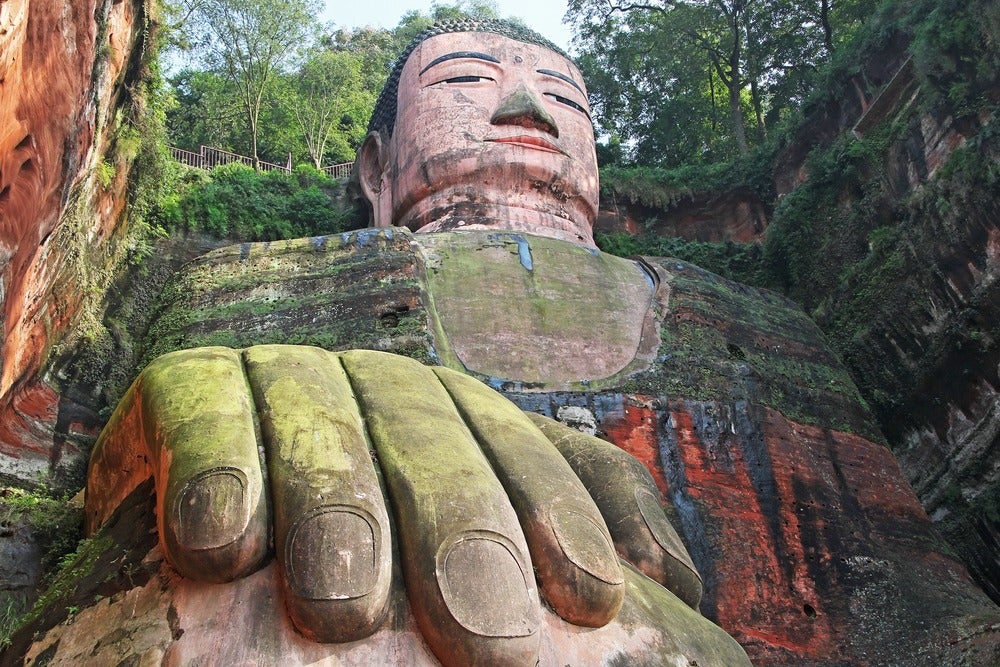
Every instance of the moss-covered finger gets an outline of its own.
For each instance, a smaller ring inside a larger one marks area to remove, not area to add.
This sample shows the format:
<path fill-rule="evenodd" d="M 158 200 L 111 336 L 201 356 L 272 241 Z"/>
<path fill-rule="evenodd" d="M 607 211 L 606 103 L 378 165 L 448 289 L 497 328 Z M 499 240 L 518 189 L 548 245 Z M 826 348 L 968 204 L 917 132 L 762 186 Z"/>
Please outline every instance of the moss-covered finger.
<path fill-rule="evenodd" d="M 702 595 L 702 582 L 682 542 L 660 507 L 656 487 L 647 469 L 636 459 L 614 445 L 536 414 L 526 413 L 562 454 L 590 493 L 604 517 L 619 553 L 646 575 L 665 586 L 691 607 L 697 609 Z"/>
<path fill-rule="evenodd" d="M 502 487 L 434 372 L 412 360 L 379 352 L 353 351 L 342 354 L 342 361 L 350 379 L 382 467 L 396 519 L 408 595 L 419 626 L 435 654 L 446 665 L 493 664 L 536 664 L 538 654 L 540 610 L 526 545 L 516 515 Z"/>
<path fill-rule="evenodd" d="M 736 641 L 720 628 L 684 604 L 682 600 L 628 564 L 623 563 L 628 598 L 621 615 L 620 621 L 624 626 L 637 625 L 656 628 L 660 631 L 650 638 L 647 650 L 649 656 L 644 664 L 666 664 L 715 665 L 729 667 L 750 667 L 751 663 L 744 650 Z M 655 663 L 651 656 L 659 656 Z M 677 655 L 685 656 L 678 662 Z"/>
<path fill-rule="evenodd" d="M 250 385 L 258 407 L 266 448 L 274 511 L 275 549 L 283 575 L 286 603 L 294 624 L 304 635 L 319 641 L 352 641 L 366 637 L 377 629 L 389 607 L 391 575 L 391 539 L 387 511 L 371 457 L 363 421 L 338 357 L 316 347 L 274 345 L 248 348 L 243 354 Z"/>
<path fill-rule="evenodd" d="M 157 490 L 158 524 L 165 551 L 172 564 L 184 576 L 205 581 L 228 581 L 255 571 L 267 553 L 270 518 L 261 469 L 253 407 L 239 352 L 226 348 L 201 348 L 164 355 L 148 366 L 136 382 L 136 401 L 140 404 L 144 439 L 154 466 Z"/>
<path fill-rule="evenodd" d="M 620 609 L 624 594 L 624 582 L 618 559 L 602 516 L 587 491 L 562 456 L 521 410 L 497 393 L 475 379 L 444 368 L 434 368 L 435 373 L 439 376 L 504 486 L 519 516 L 544 597 L 562 618 L 577 625 L 600 627 L 611 621 Z"/>

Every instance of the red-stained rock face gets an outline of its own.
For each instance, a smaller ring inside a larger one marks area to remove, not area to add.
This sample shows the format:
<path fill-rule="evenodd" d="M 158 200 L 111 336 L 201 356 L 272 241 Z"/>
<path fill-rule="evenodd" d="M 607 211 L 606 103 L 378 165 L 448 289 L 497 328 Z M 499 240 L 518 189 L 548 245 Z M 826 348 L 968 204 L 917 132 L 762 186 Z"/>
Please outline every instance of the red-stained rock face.
<path fill-rule="evenodd" d="M 0 4 L 0 308 L 2 327 L 0 350 L 0 419 L 5 426 L 0 435 L 0 443 L 6 450 L 42 447 L 52 439 L 43 429 L 20 427 L 26 418 L 22 408 L 47 390 L 32 386 L 46 352 L 72 322 L 82 298 L 65 269 L 67 257 L 81 249 L 60 241 L 60 224 L 67 212 L 79 204 L 88 212 L 75 243 L 85 238 L 94 248 L 103 245 L 121 218 L 126 169 L 119 169 L 111 186 L 99 191 L 93 174 L 107 147 L 108 119 L 112 114 L 123 83 L 122 76 L 136 43 L 136 16 L 145 12 L 141 3 L 101 0 L 65 3 L 30 0 L 11 0 Z M 100 136 L 95 134 L 97 127 L 105 128 Z"/>
<path fill-rule="evenodd" d="M 923 510 L 887 448 L 859 436 L 792 422 L 773 409 L 745 404 L 656 399 L 648 396 L 620 395 L 594 400 L 605 436 L 644 462 L 674 511 L 691 554 L 706 583 L 702 611 L 740 641 L 756 665 L 884 664 L 905 654 L 929 666 L 945 656 L 950 642 L 965 642 L 974 633 L 963 619 L 970 606 L 989 614 L 992 606 L 973 588 L 966 572 L 933 533 Z M 916 646 L 929 657 L 925 663 L 915 657 Z M 934 617 L 933 628 L 920 620 Z"/>

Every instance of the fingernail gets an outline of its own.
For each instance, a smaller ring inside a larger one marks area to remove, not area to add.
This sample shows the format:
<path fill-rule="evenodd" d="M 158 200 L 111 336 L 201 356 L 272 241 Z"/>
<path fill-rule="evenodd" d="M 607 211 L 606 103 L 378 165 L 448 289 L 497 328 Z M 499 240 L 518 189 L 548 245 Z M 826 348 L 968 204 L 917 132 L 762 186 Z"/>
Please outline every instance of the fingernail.
<path fill-rule="evenodd" d="M 624 579 L 615 549 L 601 527 L 582 511 L 564 505 L 554 507 L 551 512 L 551 521 L 556 538 L 563 552 L 570 561 L 579 568 L 600 580 L 612 585 L 622 584 Z"/>
<path fill-rule="evenodd" d="M 378 580 L 378 560 L 381 538 L 378 522 L 366 510 L 345 506 L 326 506 L 315 510 L 292 529 L 286 543 L 285 567 L 289 585 L 293 593 L 305 599 L 317 600 L 348 599 L 364 596 L 373 590 Z"/>
<path fill-rule="evenodd" d="M 244 472 L 234 468 L 217 468 L 202 473 L 187 482 L 175 501 L 174 514 L 178 541 L 181 546 L 192 551 L 198 551 L 219 548 L 234 542 L 243 534 L 249 522 L 250 510 L 247 500 L 247 481 Z"/>
<path fill-rule="evenodd" d="M 538 607 L 535 601 L 533 579 L 516 556 L 517 549 L 504 535 L 483 531 L 474 531 L 454 536 L 444 543 L 437 556 L 437 580 L 447 608 L 457 622 L 472 633 L 488 637 L 521 637 L 535 634 L 538 626 Z"/>

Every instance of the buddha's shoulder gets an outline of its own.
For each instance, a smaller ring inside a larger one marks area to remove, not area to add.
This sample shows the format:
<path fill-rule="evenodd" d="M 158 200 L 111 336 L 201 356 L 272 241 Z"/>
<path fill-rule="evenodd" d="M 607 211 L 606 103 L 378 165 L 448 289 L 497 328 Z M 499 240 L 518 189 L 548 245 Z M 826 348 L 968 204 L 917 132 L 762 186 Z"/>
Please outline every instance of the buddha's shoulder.
<path fill-rule="evenodd" d="M 173 350 L 210 345 L 241 347 L 271 343 L 314 345 L 333 350 L 357 348 L 376 349 L 426 357 L 431 350 L 420 286 L 421 262 L 419 249 L 409 231 L 392 228 L 359 230 L 332 235 L 271 242 L 245 243 L 216 249 L 183 266 L 164 287 L 144 342 L 144 361 Z"/>

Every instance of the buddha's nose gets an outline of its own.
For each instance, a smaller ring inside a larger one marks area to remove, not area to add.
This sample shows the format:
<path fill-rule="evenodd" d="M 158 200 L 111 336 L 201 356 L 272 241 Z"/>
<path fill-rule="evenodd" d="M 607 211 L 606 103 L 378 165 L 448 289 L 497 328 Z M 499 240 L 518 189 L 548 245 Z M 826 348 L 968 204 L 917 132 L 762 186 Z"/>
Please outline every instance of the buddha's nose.
<path fill-rule="evenodd" d="M 543 107 L 541 101 L 524 87 L 520 87 L 505 97 L 500 103 L 490 120 L 491 124 L 498 125 L 519 125 L 540 130 L 548 133 L 557 138 L 559 134 L 558 128 L 554 119 Z"/>

